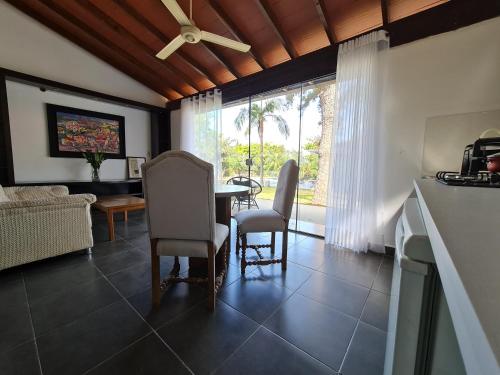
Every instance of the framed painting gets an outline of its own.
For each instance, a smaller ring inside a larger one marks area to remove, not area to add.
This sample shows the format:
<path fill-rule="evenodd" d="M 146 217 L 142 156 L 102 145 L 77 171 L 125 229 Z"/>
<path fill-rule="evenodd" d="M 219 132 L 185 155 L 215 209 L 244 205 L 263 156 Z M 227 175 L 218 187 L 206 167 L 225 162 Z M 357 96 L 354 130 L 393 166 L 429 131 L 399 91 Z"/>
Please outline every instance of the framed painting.
<path fill-rule="evenodd" d="M 141 166 L 146 162 L 146 158 L 144 157 L 127 157 L 128 173 L 129 180 L 130 179 L 141 179 L 142 177 L 142 173 Z"/>
<path fill-rule="evenodd" d="M 100 152 L 104 153 L 107 159 L 126 159 L 125 140 L 125 120 L 123 116 L 109 114 L 50 104 L 46 104 L 49 139 L 50 157 L 59 157 L 83 158 L 82 152 Z"/>

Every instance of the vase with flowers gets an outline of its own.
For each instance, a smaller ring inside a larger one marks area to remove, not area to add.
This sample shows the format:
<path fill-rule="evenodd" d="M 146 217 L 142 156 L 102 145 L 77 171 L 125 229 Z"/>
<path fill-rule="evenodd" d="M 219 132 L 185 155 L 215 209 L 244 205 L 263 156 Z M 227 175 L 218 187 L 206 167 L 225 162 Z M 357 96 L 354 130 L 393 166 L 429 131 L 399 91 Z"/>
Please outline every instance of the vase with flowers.
<path fill-rule="evenodd" d="M 94 152 L 86 151 L 87 152 L 83 152 L 83 155 L 87 161 L 87 163 L 91 165 L 92 170 L 91 174 L 92 180 L 93 182 L 97 182 L 100 181 L 100 176 L 99 174 L 101 165 L 106 158 L 106 157 L 103 153 L 98 151 Z"/>

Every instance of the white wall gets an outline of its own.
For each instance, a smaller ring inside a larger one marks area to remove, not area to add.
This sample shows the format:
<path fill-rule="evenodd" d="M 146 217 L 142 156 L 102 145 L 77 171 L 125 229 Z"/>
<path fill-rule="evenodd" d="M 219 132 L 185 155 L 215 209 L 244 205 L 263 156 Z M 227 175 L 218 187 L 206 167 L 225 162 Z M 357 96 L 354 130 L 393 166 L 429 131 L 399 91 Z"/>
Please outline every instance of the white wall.
<path fill-rule="evenodd" d="M 126 151 L 127 156 L 150 157 L 150 116 L 149 112 L 50 91 L 42 92 L 36 87 L 8 81 L 7 86 L 15 178 L 16 182 L 58 181 L 67 180 L 90 180 L 90 167 L 83 158 L 57 158 L 49 157 L 48 129 L 47 125 L 45 103 L 48 103 L 125 116 L 125 129 Z M 126 160 L 122 159 L 105 160 L 101 167 L 101 179 L 127 179 Z"/>
<path fill-rule="evenodd" d="M 160 95 L 109 65 L 31 18 L 4 1 L 0 0 L 0 67 L 9 69 L 109 94 L 155 105 L 163 106 L 166 100 Z"/>
<path fill-rule="evenodd" d="M 384 194 L 386 225 L 386 244 L 393 246 L 395 221 L 404 199 L 412 192 L 412 179 L 420 177 L 425 126 L 427 118 L 435 116 L 500 109 L 500 17 L 467 27 L 387 50 L 386 58 L 388 72 L 383 95 L 383 135 L 385 151 L 384 162 L 379 171 L 385 182 Z"/>
<path fill-rule="evenodd" d="M 39 23 L 4 1 L 0 0 L 0 67 L 17 71 L 112 95 L 160 106 L 165 104 L 165 98 Z M 34 87 L 8 82 L 8 92 L 9 110 L 14 161 L 14 170 L 16 182 L 59 180 L 89 180 L 91 171 L 82 159 L 58 158 L 49 158 L 46 117 L 44 103 L 52 103 L 125 116 L 126 130 L 126 150 L 128 156 L 147 156 L 150 149 L 150 130 L 149 113 L 142 111 L 50 91 L 43 93 Z M 126 160 L 108 160 L 102 165 L 101 174 L 102 179 L 126 179 Z"/>

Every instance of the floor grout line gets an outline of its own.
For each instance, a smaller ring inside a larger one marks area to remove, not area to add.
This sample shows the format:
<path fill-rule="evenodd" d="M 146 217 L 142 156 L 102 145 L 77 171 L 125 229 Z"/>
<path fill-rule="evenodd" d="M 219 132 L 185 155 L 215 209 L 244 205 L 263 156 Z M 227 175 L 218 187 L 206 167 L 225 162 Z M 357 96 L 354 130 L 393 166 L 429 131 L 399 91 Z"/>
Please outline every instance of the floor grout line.
<path fill-rule="evenodd" d="M 167 348 L 182 364 L 192 375 L 196 375 L 191 369 L 173 349 L 166 342 L 159 334 L 144 318 L 137 310 L 121 293 L 109 280 L 104 273 L 103 276 L 108 283 L 110 284 L 126 303 L 138 316 L 152 331 L 157 337 Z M 99 272 L 103 273 L 101 272 L 99 269 Z"/>
<path fill-rule="evenodd" d="M 148 332 L 147 334 L 133 341 L 133 342 L 126 346 L 124 348 L 113 354 L 89 369 L 84 371 L 81 375 L 85 375 L 92 371 L 101 365 L 107 362 L 113 358 L 124 352 L 131 347 L 142 340 L 149 336 L 153 334 L 152 332 Z"/>
<path fill-rule="evenodd" d="M 369 296 L 372 290 L 376 291 L 383 294 L 388 294 L 374 289 L 375 282 L 380 272 L 383 262 L 382 258 L 380 262 L 370 287 L 351 281 L 299 263 L 289 259 L 290 263 L 302 267 L 305 271 L 309 270 L 312 273 L 296 287 L 291 289 L 272 280 L 269 281 L 279 287 L 289 290 L 291 293 L 281 301 L 262 323 L 259 323 L 238 309 L 221 299 L 217 301 L 223 303 L 257 324 L 256 329 L 225 359 L 210 373 L 215 374 L 248 343 L 260 329 L 266 330 L 294 348 L 304 353 L 309 357 L 320 363 L 338 374 L 344 365 L 348 354 L 361 321 L 361 318 L 366 309 Z M 307 298 L 343 315 L 356 319 L 354 330 L 350 338 L 338 371 L 334 369 L 309 353 L 296 346 L 264 325 L 278 313 L 278 312 L 295 294 Z M 299 291 L 311 278 L 316 273 L 354 286 L 361 287 L 369 291 L 364 301 L 360 315 L 357 319 L 322 302 L 301 293 Z M 131 269 L 147 262 L 145 261 L 124 268 L 108 275 L 104 274 L 100 268 L 92 261 L 92 265 L 101 276 L 93 281 L 103 278 L 150 329 L 152 331 L 139 338 L 84 372 L 86 374 L 130 348 L 153 333 L 165 346 L 182 364 L 191 374 L 195 374 L 190 368 L 165 340 L 156 332 L 181 316 L 188 313 L 201 305 L 203 301 L 197 302 L 185 310 L 175 315 L 155 329 L 139 312 L 110 280 L 109 277 L 123 271 Z M 28 295 L 26 281 L 23 272 L 23 281 L 25 297 L 28 304 L 29 316 L 36 352 L 37 359 L 40 372 L 42 372 L 41 362 L 39 353 L 37 343 Z M 132 242 L 130 238 L 118 236 L 123 242 L 131 247 L 129 251 L 133 249 L 144 254 L 143 248 Z M 292 248 L 298 246 L 308 237 L 300 239 L 292 244 L 290 244 Z M 223 286 L 227 288 L 237 282 L 242 280 L 241 274 L 240 277 Z M 112 304 L 121 301 L 119 299 L 90 313 L 94 313 Z M 246 275 L 258 274 L 259 266 L 250 272 Z M 63 325 L 64 326 L 71 324 L 83 317 L 80 317 L 73 321 Z M 363 322 L 363 323 L 387 333 L 379 328 Z M 134 221 L 134 224 L 140 224 L 140 221 Z M 113 255 L 113 254 L 104 255 L 104 257 Z M 322 263 L 322 267 L 325 264 L 326 260 Z M 145 293 L 146 289 L 139 293 Z M 355 262 L 354 260 L 346 259 L 347 260 Z M 306 248 L 310 251 L 315 250 Z M 262 281 L 268 281 L 263 278 Z M 47 332 L 39 336 L 47 334 Z"/>
<path fill-rule="evenodd" d="M 353 341 L 354 337 L 355 336 L 362 318 L 364 312 L 366 308 L 369 295 L 370 294 L 368 294 L 364 302 L 364 304 L 352 335 L 350 339 L 340 366 L 339 368 L 339 372 L 341 373 L 348 353 Z"/>
<path fill-rule="evenodd" d="M 22 274 L 23 285 L 26 302 L 28 310 L 29 317 L 31 329 L 33 337 L 33 341 L 35 346 L 35 350 L 37 361 L 39 367 L 40 373 L 41 374 L 43 375 L 43 371 L 38 347 L 37 338 L 36 334 L 35 333 L 33 321 L 31 311 L 31 307 L 28 296 L 25 279 L 24 276 L 24 271 Z"/>
<path fill-rule="evenodd" d="M 261 328 L 266 330 L 277 336 L 284 341 L 298 350 L 305 353 L 310 357 L 321 363 L 336 373 L 337 371 L 311 355 L 287 340 L 265 327 L 265 324 L 283 307 L 285 303 L 295 295 L 299 288 L 303 285 L 308 281 L 310 277 L 308 277 L 294 290 L 292 290 L 283 286 L 283 288 L 290 290 L 291 294 L 282 301 L 280 303 L 270 314 L 265 320 L 260 323 L 256 322 L 255 320 L 223 300 L 221 301 L 223 302 L 240 313 L 258 324 L 256 330 L 245 340 L 224 360 L 221 363 L 218 367 L 211 372 L 211 375 L 214 375 L 218 371 L 250 340 Z"/>

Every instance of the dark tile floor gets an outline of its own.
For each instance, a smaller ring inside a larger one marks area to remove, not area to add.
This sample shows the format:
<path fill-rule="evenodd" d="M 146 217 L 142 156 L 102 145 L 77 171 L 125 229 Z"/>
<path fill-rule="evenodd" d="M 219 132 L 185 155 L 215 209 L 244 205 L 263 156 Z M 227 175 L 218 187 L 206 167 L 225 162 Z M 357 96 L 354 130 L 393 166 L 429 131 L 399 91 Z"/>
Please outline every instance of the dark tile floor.
<path fill-rule="evenodd" d="M 289 236 L 289 269 L 283 274 L 279 265 L 247 268 L 246 276 L 241 277 L 238 258 L 231 249 L 227 279 L 219 294 L 215 313 L 211 314 L 206 310 L 206 292 L 203 287 L 180 284 L 169 288 L 163 297 L 161 308 L 155 311 L 151 308 L 149 243 L 142 213 L 130 213 L 128 224 L 118 220 L 116 224 L 117 241 L 108 243 L 104 216 L 97 213 L 93 216 L 95 244 L 91 255 L 84 251 L 0 272 L 0 374 L 281 374 L 332 374 L 359 375 L 382 374 L 392 267 L 392 258 L 370 254 L 357 255 L 351 252 L 326 248 L 322 240 L 293 233 Z M 162 274 L 168 274 L 174 260 L 165 256 L 161 262 Z M 269 241 L 266 235 L 251 235 L 248 242 L 261 243 Z M 187 260 L 181 260 L 182 272 L 187 270 Z"/>

